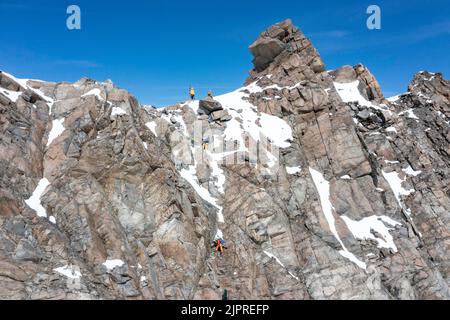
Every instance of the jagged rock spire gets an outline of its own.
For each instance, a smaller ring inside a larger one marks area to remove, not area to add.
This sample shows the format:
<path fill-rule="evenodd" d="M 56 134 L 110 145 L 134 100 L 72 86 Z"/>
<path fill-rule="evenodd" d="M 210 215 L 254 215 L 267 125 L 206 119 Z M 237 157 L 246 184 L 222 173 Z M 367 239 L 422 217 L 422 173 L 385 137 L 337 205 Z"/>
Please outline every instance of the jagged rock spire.
<path fill-rule="evenodd" d="M 263 71 L 273 62 L 277 60 L 284 60 L 294 54 L 298 59 L 300 64 L 310 66 L 314 72 L 320 72 L 324 71 L 324 65 L 317 51 L 311 43 L 299 29 L 293 25 L 291 20 L 287 19 L 268 28 L 266 31 L 262 32 L 258 38 L 249 48 L 254 57 L 253 62 L 254 68 L 253 73 L 259 73 Z"/>

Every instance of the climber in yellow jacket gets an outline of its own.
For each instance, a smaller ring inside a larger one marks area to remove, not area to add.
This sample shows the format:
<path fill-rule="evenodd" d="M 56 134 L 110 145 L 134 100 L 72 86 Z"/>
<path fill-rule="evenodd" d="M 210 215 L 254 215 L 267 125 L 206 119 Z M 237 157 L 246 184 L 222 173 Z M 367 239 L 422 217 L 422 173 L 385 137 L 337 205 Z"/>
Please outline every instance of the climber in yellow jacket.
<path fill-rule="evenodd" d="M 191 86 L 189 92 L 189 94 L 191 98 L 191 100 L 194 100 L 195 96 L 195 92 L 194 87 Z"/>

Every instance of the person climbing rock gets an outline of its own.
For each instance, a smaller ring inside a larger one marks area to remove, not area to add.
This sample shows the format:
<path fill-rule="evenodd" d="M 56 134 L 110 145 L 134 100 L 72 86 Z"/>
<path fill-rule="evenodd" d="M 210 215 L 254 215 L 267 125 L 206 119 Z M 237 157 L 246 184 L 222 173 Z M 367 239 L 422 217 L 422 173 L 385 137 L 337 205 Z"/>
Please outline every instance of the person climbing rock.
<path fill-rule="evenodd" d="M 209 141 L 209 137 L 208 139 L 207 137 L 203 139 L 202 144 L 202 148 L 203 150 L 207 150 L 208 149 Z"/>
<path fill-rule="evenodd" d="M 211 89 L 210 91 L 209 89 L 207 95 L 209 96 L 207 97 L 213 98 L 212 93 Z"/>
<path fill-rule="evenodd" d="M 195 91 L 194 87 L 191 86 L 189 92 L 189 94 L 191 98 L 191 100 L 194 100 L 195 96 Z"/>
<path fill-rule="evenodd" d="M 215 252 L 217 252 L 221 255 L 219 256 L 223 256 L 224 250 L 228 248 L 225 246 L 225 241 L 221 238 L 219 238 L 215 240 L 213 245 L 215 248 Z"/>
<path fill-rule="evenodd" d="M 224 289 L 223 295 L 222 296 L 222 300 L 228 300 L 228 293 L 227 289 Z"/>

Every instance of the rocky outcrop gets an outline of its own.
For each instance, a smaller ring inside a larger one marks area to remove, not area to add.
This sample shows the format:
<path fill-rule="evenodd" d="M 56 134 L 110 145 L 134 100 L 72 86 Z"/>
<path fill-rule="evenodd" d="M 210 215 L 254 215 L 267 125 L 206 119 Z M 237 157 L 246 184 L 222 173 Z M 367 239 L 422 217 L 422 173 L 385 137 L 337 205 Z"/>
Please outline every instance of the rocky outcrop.
<path fill-rule="evenodd" d="M 204 114 L 209 115 L 214 112 L 223 110 L 223 108 L 221 104 L 217 101 L 210 97 L 206 97 L 205 99 L 199 101 L 199 114 Z"/>
<path fill-rule="evenodd" d="M 3 72 L 0 77 L 0 298 L 12 299 L 220 299 L 225 288 L 230 299 L 449 299 L 450 269 L 450 156 L 450 83 L 439 74 L 424 72 L 416 74 L 406 93 L 386 100 L 375 78 L 365 66 L 347 66 L 328 72 L 312 44 L 288 19 L 269 28 L 249 47 L 254 56 L 254 67 L 244 87 L 224 95 L 158 109 L 141 106 L 135 98 L 109 81 L 101 83 L 85 78 L 73 84 L 21 80 Z M 213 254 L 212 240 L 221 235 L 228 243 L 223 258 Z"/>
<path fill-rule="evenodd" d="M 259 37 L 249 48 L 254 58 L 253 63 L 255 68 L 254 71 L 258 73 L 264 71 L 272 64 L 289 56 L 289 58 L 285 67 L 289 68 L 301 66 L 309 66 L 315 72 L 320 72 L 324 71 L 324 65 L 318 53 L 311 43 L 299 29 L 293 25 L 291 20 L 289 19 L 272 26 L 260 35 Z"/>
<path fill-rule="evenodd" d="M 359 81 L 358 89 L 361 94 L 369 101 L 374 101 L 380 103 L 385 102 L 385 98 L 383 94 L 380 86 L 378 82 L 368 69 L 368 68 L 360 64 L 353 67 L 349 66 L 344 66 L 340 68 L 329 73 L 332 77 L 334 81 L 341 83 L 347 83 L 355 81 Z"/>
<path fill-rule="evenodd" d="M 232 118 L 229 114 L 227 110 L 225 110 L 221 109 L 223 110 L 218 110 L 211 113 L 211 120 L 214 121 L 230 121 Z"/>

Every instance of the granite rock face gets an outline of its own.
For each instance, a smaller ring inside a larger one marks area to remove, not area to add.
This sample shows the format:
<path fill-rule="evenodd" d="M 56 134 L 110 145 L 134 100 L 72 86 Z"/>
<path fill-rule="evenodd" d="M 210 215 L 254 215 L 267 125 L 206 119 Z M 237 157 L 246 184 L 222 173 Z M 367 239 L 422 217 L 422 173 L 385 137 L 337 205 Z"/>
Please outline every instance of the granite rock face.
<path fill-rule="evenodd" d="M 262 33 L 258 38 L 249 48 L 254 57 L 253 63 L 255 68 L 251 72 L 252 75 L 262 72 L 269 68 L 270 72 L 270 65 L 274 66 L 282 61 L 285 63 L 283 66 L 286 73 L 301 66 L 308 67 L 314 72 L 320 72 L 324 71 L 324 64 L 321 59 L 319 54 L 310 41 L 298 28 L 293 25 L 291 20 L 288 19 L 272 26 Z M 295 71 L 301 71 L 300 69 Z"/>
<path fill-rule="evenodd" d="M 386 100 L 376 79 L 364 65 L 346 66 L 328 73 L 317 51 L 299 29 L 287 20 L 266 29 L 250 48 L 254 58 L 254 67 L 242 88 L 206 102 L 192 101 L 161 109 L 142 106 L 133 96 L 111 83 L 84 79 L 72 84 L 17 79 L 6 73 L 0 73 L 0 299 L 220 299 L 225 288 L 230 299 L 450 299 L 450 84 L 440 73 L 420 72 L 415 75 L 406 93 Z M 227 246 L 223 258 L 213 253 L 212 241 L 222 234 Z"/>

